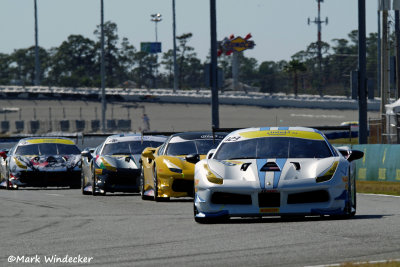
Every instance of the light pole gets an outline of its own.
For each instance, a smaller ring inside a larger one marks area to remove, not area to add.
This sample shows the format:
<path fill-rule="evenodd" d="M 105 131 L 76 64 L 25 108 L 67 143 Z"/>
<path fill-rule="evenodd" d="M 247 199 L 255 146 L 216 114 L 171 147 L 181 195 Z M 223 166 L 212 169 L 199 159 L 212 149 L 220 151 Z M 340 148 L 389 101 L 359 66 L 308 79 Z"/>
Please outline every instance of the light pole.
<path fill-rule="evenodd" d="M 366 0 L 358 0 L 358 38 L 358 61 L 359 81 L 358 86 L 359 96 L 359 144 L 368 144 L 367 109 L 367 93 L 366 80 L 367 82 L 366 73 Z"/>
<path fill-rule="evenodd" d="M 173 55 L 174 73 L 174 77 L 173 92 L 177 92 L 176 91 L 178 88 L 178 71 L 177 60 L 176 49 L 177 51 L 176 44 L 176 25 L 175 6 L 175 0 L 172 0 L 173 16 Z"/>
<path fill-rule="evenodd" d="M 105 62 L 104 58 L 105 54 L 104 47 L 104 4 L 103 0 L 101 0 L 101 68 L 100 72 L 101 78 L 101 92 L 102 112 L 102 128 L 103 134 L 106 130 L 106 104 L 105 83 Z"/>
<path fill-rule="evenodd" d="M 157 14 L 151 14 L 151 21 L 155 22 L 155 42 L 158 43 L 158 34 L 157 25 L 161 20 L 162 22 L 162 15 L 159 13 L 155 13 Z M 157 84 L 156 83 L 158 72 L 157 67 L 158 61 L 158 57 L 157 53 L 159 52 L 156 52 L 155 63 L 155 71 L 154 84 L 154 88 L 157 88 Z"/>
<path fill-rule="evenodd" d="M 40 62 L 39 57 L 38 38 L 38 27 L 37 8 L 37 0 L 34 0 L 34 9 L 35 27 L 35 80 L 34 85 L 36 86 L 40 85 Z"/>
<path fill-rule="evenodd" d="M 212 117 L 212 127 L 219 128 L 219 106 L 217 80 L 217 32 L 216 21 L 217 23 L 216 16 L 216 0 L 210 0 L 210 17 L 211 49 L 211 64 L 210 69 L 211 69 L 210 73 L 211 95 Z"/>
<path fill-rule="evenodd" d="M 151 21 L 155 22 L 155 42 L 158 42 L 158 38 L 157 25 L 161 20 L 162 22 L 162 15 L 159 13 L 155 13 L 157 14 L 151 14 Z"/>

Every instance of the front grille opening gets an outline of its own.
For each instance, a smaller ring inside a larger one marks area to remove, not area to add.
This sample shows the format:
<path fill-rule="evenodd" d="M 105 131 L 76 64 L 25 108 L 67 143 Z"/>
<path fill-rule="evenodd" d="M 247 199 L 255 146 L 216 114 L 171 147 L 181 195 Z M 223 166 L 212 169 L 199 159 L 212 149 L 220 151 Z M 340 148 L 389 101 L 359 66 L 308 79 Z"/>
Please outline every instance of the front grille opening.
<path fill-rule="evenodd" d="M 213 204 L 226 204 L 245 205 L 251 205 L 252 203 L 251 195 L 242 194 L 228 193 L 218 192 L 216 192 L 212 194 L 211 201 Z"/>
<path fill-rule="evenodd" d="M 277 193 L 262 193 L 258 194 L 259 207 L 280 207 L 280 194 L 279 192 Z"/>
<path fill-rule="evenodd" d="M 319 190 L 315 191 L 301 193 L 289 194 L 288 197 L 287 203 L 290 204 L 295 204 L 312 203 L 325 202 L 329 201 L 329 194 L 327 191 L 323 190 Z"/>
<path fill-rule="evenodd" d="M 186 192 L 191 195 L 193 193 L 194 187 L 194 182 L 193 180 L 175 179 L 173 182 L 172 186 L 172 190 L 176 192 Z"/>

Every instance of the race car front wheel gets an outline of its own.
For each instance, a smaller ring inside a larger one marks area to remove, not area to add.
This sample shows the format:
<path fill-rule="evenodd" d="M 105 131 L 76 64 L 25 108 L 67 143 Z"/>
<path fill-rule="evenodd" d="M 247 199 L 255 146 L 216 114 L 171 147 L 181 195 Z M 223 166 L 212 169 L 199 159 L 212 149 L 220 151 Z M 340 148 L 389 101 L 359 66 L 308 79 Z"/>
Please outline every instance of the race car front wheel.
<path fill-rule="evenodd" d="M 84 195 L 89 195 L 90 193 L 84 190 L 85 188 L 85 183 L 86 185 L 85 181 L 85 177 L 82 171 L 81 174 L 81 193 Z"/>
<path fill-rule="evenodd" d="M 200 214 L 199 213 L 195 204 L 196 203 L 193 203 L 194 217 L 195 222 L 202 224 L 219 223 L 223 223 L 228 221 L 229 220 L 229 216 L 225 216 L 211 217 L 197 217 L 196 215 Z"/>
<path fill-rule="evenodd" d="M 349 177 L 348 187 L 347 194 L 346 204 L 344 208 L 343 215 L 337 216 L 339 219 L 348 219 L 352 217 L 356 214 L 356 186 L 355 179 L 352 179 Z"/>
<path fill-rule="evenodd" d="M 142 166 L 141 170 L 141 174 L 139 180 L 140 192 L 142 200 L 151 200 L 151 197 L 145 195 L 145 188 L 144 190 L 145 186 L 144 175 L 144 170 Z"/>
<path fill-rule="evenodd" d="M 14 187 L 10 186 L 10 173 L 8 173 L 6 179 L 6 190 L 18 189 L 18 187 Z"/>
<path fill-rule="evenodd" d="M 167 201 L 169 200 L 169 197 L 159 197 L 158 194 L 158 185 L 157 170 L 155 165 L 154 168 L 153 176 L 154 186 L 154 199 L 156 202 Z"/>

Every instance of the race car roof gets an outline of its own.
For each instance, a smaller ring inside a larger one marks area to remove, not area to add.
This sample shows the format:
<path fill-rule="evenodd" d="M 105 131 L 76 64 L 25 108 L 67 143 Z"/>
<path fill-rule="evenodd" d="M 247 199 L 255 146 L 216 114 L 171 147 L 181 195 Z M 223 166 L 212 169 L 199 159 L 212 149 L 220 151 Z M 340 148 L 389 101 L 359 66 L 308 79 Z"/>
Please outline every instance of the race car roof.
<path fill-rule="evenodd" d="M 75 145 L 74 141 L 70 139 L 61 137 L 29 137 L 27 138 L 21 139 L 18 144 L 19 145 L 40 144 L 38 143 L 56 143 L 70 145 Z"/>
<path fill-rule="evenodd" d="M 229 133 L 217 133 L 213 135 L 213 133 L 211 132 L 186 132 L 182 133 L 179 133 L 171 135 L 171 139 L 174 137 L 180 137 L 181 139 L 188 140 L 192 140 L 207 139 L 211 140 L 215 139 L 222 140 Z"/>
<path fill-rule="evenodd" d="M 246 139 L 266 137 L 285 137 L 300 138 L 318 140 L 325 140 L 322 133 L 318 130 L 312 128 L 302 127 L 262 127 L 258 128 L 251 128 L 241 129 L 233 132 L 228 136 L 230 137 L 235 136 L 239 136 Z M 234 139 L 229 139 L 226 141 L 234 141 Z"/>
<path fill-rule="evenodd" d="M 168 138 L 164 136 L 150 136 L 138 134 L 118 134 L 114 135 L 108 136 L 105 142 L 106 143 L 127 142 L 125 141 L 148 141 L 163 142 Z"/>

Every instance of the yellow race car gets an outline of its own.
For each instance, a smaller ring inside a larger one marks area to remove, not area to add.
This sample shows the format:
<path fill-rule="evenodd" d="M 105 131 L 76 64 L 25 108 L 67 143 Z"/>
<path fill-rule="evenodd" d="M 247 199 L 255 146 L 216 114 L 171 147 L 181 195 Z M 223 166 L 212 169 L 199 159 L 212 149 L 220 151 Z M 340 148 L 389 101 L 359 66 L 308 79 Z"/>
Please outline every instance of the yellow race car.
<path fill-rule="evenodd" d="M 148 147 L 143 151 L 141 156 L 142 166 L 140 181 L 140 190 L 142 199 L 153 199 L 156 201 L 168 200 L 172 197 L 193 197 L 194 181 L 194 165 L 200 160 L 205 158 L 208 151 L 218 146 L 218 145 L 227 134 L 223 133 L 214 134 L 209 132 L 192 132 L 188 133 L 179 133 L 170 136 L 164 144 L 157 148 Z"/>

